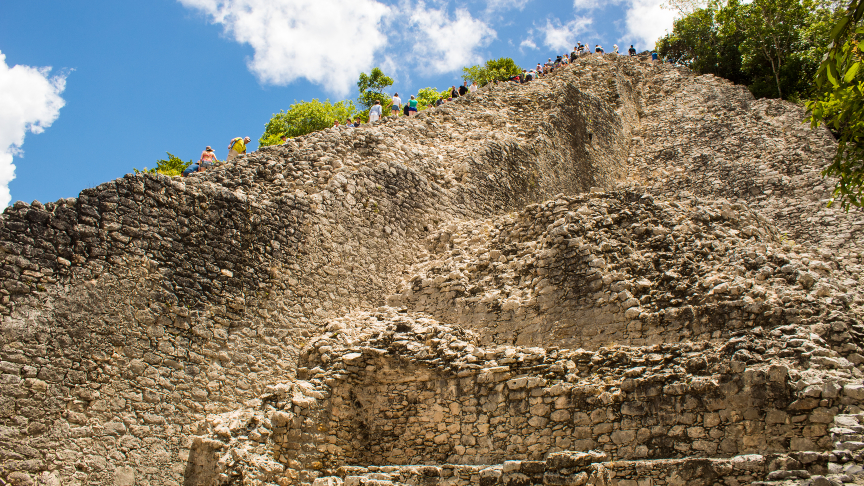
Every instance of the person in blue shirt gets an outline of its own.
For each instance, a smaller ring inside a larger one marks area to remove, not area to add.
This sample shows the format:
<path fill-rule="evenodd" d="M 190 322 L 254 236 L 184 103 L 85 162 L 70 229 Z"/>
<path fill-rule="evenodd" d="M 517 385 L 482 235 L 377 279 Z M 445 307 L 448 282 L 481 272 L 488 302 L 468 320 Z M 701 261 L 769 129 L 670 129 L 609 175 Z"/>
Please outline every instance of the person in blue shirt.
<path fill-rule="evenodd" d="M 182 173 L 182 177 L 187 177 L 199 171 L 199 167 L 200 167 L 198 162 L 195 162 L 185 169 Z"/>
<path fill-rule="evenodd" d="M 657 51 L 652 51 L 651 54 L 652 61 L 656 61 L 658 60 L 658 56 L 656 52 Z"/>

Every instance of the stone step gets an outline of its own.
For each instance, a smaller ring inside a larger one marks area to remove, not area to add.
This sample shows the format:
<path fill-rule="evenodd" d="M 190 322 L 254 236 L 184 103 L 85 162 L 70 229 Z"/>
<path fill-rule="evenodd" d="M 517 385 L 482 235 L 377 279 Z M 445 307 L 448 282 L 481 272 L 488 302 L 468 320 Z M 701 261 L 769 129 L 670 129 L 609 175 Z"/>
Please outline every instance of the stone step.
<path fill-rule="evenodd" d="M 806 470 L 780 470 L 778 471 L 773 471 L 768 474 L 767 479 L 770 481 L 783 480 L 793 478 L 807 479 L 811 477 L 811 473 Z"/>
<path fill-rule="evenodd" d="M 751 486 L 841 486 L 845 483 L 842 480 L 835 477 L 828 477 L 820 475 L 816 475 L 805 479 L 792 479 L 773 481 L 758 481 L 751 483 Z"/>
<path fill-rule="evenodd" d="M 729 458 L 709 458 L 695 457 L 675 459 L 609 461 L 604 453 L 564 452 L 551 454 L 546 461 L 514 460 L 495 465 L 386 466 L 345 466 L 335 472 L 340 477 L 318 478 L 313 486 L 474 486 L 531 486 L 535 485 L 584 486 L 646 486 L 661 485 L 714 486 L 716 478 L 734 479 L 734 484 L 760 486 L 837 486 L 861 468 L 854 463 L 835 466 L 835 470 L 828 471 L 827 459 L 831 454 L 823 452 L 800 452 L 776 455 L 748 455 Z M 770 470 L 780 467 L 785 469 Z"/>
<path fill-rule="evenodd" d="M 843 441 L 835 443 L 835 449 L 842 450 L 855 451 L 859 450 L 864 449 L 864 442 L 856 441 Z"/>
<path fill-rule="evenodd" d="M 854 463 L 849 463 L 843 464 L 831 462 L 828 466 L 829 474 L 840 474 L 852 476 L 859 475 L 864 475 L 864 468 L 861 467 L 861 465 Z"/>

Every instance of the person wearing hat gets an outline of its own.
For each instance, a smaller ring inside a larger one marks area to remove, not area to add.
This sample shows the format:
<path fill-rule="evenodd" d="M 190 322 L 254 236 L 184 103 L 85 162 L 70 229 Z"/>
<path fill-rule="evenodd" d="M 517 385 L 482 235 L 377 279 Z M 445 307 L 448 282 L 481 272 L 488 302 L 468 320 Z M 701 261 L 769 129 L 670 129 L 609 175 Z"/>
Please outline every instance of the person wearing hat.
<path fill-rule="evenodd" d="M 202 153 L 198 163 L 199 167 L 198 171 L 205 171 L 206 169 L 211 167 L 218 161 L 213 150 L 210 146 L 207 146 Z"/>
<path fill-rule="evenodd" d="M 251 142 L 251 138 L 247 136 L 246 138 L 237 137 L 231 140 L 229 144 L 229 152 L 226 160 L 230 161 L 239 155 L 246 153 L 246 145 Z"/>

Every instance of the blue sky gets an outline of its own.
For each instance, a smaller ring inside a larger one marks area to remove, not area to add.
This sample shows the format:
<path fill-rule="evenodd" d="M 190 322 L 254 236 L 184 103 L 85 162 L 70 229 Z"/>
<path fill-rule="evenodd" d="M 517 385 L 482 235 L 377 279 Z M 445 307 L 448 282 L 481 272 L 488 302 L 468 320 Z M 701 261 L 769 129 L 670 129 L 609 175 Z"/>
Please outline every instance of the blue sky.
<path fill-rule="evenodd" d="M 658 9 L 659 0 L 579 0 L 395 1 L 373 0 L 150 0 L 146 2 L 32 0 L 4 3 L 0 23 L 0 111 L 0 205 L 20 200 L 54 201 L 147 166 L 170 152 L 186 160 L 198 157 L 204 146 L 212 145 L 221 161 L 231 137 L 248 135 L 256 141 L 272 113 L 288 108 L 295 100 L 355 98 L 358 73 L 379 66 L 396 81 L 392 89 L 406 95 L 428 85 L 442 89 L 458 82 L 462 66 L 507 55 L 525 68 L 570 49 L 576 40 L 595 45 L 646 48 L 671 25 L 671 12 Z M 11 196 L 3 195 L 7 183 Z"/>

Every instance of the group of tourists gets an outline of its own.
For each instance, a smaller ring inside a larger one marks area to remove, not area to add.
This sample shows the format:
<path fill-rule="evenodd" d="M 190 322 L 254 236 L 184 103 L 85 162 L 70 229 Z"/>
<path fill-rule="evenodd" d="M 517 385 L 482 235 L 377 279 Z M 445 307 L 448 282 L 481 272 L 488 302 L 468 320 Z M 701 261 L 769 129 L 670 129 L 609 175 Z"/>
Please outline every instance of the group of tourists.
<path fill-rule="evenodd" d="M 568 54 L 557 55 L 555 59 L 549 58 L 546 63 L 538 63 L 536 67 L 527 71 L 523 69 L 521 73 L 510 77 L 509 81 L 521 84 L 532 81 L 550 74 L 554 71 L 575 61 L 580 57 L 592 54 L 591 48 L 587 44 L 577 43 L 572 52 Z M 417 114 L 421 108 L 419 100 L 413 95 L 404 104 L 398 93 L 394 93 L 391 100 L 390 109 L 391 116 L 397 116 L 401 114 L 409 117 Z M 479 87 L 475 81 L 469 84 L 466 80 L 460 87 L 452 86 L 446 94 L 425 107 L 430 108 L 442 105 L 475 92 Z M 213 149 L 209 145 L 202 153 L 199 161 L 192 164 L 183 172 L 183 176 L 187 176 L 193 173 L 207 170 L 217 162 Z M 231 140 L 228 147 L 229 152 L 226 160 L 230 161 L 237 156 L 246 153 L 246 145 L 251 141 L 250 137 L 238 137 Z M 376 100 L 369 111 L 368 122 L 373 123 L 384 117 L 384 109 L 381 100 Z M 333 122 L 334 127 L 344 126 L 349 128 L 359 127 L 362 123 L 361 117 L 357 116 L 352 120 L 349 116 L 344 122 L 343 126 L 338 119 Z M 593 49 L 594 54 L 605 54 L 603 47 L 598 44 Z M 631 44 L 626 54 L 632 57 L 637 55 L 635 47 Z M 620 54 L 618 44 L 613 44 L 612 54 Z M 651 51 L 651 57 L 655 62 L 658 58 L 656 51 Z M 287 141 L 288 136 L 283 134 L 281 138 L 283 143 Z"/>
<path fill-rule="evenodd" d="M 211 146 L 207 146 L 201 154 L 199 161 L 194 162 L 181 173 L 184 178 L 197 172 L 202 172 L 214 166 L 218 161 L 214 151 Z M 228 153 L 226 161 L 230 161 L 239 155 L 246 153 L 247 146 L 251 141 L 251 137 L 236 137 L 231 140 L 228 147 Z M 282 135 L 282 142 L 287 141 L 287 135 Z"/>
<path fill-rule="evenodd" d="M 416 96 L 410 94 L 410 99 L 403 103 L 398 93 L 394 93 L 391 100 L 390 107 L 390 116 L 397 116 L 401 115 L 410 117 L 416 115 L 420 109 L 424 108 L 420 103 Z M 425 108 L 430 108 L 450 102 L 459 97 L 465 96 L 476 91 L 479 87 L 476 82 L 471 82 L 470 86 L 466 80 L 458 89 L 455 85 L 448 90 L 446 95 L 440 97 L 433 102 L 426 104 Z M 376 100 L 369 111 L 368 122 L 372 123 L 382 119 L 385 116 L 384 111 L 384 106 L 381 100 Z M 351 128 L 359 127 L 362 123 L 361 117 L 355 117 L 353 121 L 349 118 L 345 120 L 344 126 Z M 342 125 L 339 120 L 334 120 L 333 126 L 337 127 Z"/>
<path fill-rule="evenodd" d="M 583 56 L 591 55 L 592 51 L 588 44 L 577 43 L 572 52 L 568 54 L 557 55 L 555 59 L 550 58 L 544 63 L 537 63 L 535 68 L 528 70 L 523 69 L 521 74 L 510 77 L 510 81 L 518 83 L 525 83 L 545 76 L 553 72 L 560 67 L 568 65 Z M 606 54 L 605 49 L 598 44 L 594 46 L 593 53 L 598 54 Z M 632 44 L 628 50 L 628 56 L 636 56 L 637 52 Z M 620 55 L 618 46 L 616 43 L 613 47 L 612 54 Z"/>

